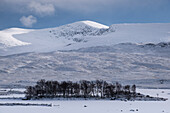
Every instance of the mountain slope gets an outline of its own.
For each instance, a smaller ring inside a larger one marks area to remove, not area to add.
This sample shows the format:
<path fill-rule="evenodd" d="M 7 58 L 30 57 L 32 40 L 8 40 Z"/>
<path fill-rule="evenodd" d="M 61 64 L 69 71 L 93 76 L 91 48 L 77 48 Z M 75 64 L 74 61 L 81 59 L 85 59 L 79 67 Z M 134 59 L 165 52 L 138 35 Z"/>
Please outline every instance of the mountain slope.
<path fill-rule="evenodd" d="M 89 48 L 95 50 L 90 52 L 80 52 L 76 51 L 72 52 L 61 52 L 39 53 L 32 53 L 12 55 L 8 56 L 0 57 L 0 77 L 1 83 L 0 81 L 0 86 L 9 85 L 13 87 L 18 86 L 33 85 L 37 81 L 41 79 L 52 80 L 57 80 L 61 81 L 66 80 L 76 81 L 81 80 L 91 80 L 100 79 L 112 82 L 118 81 L 124 84 L 136 84 L 139 88 L 139 86 L 143 87 L 166 88 L 170 88 L 170 79 L 169 75 L 170 71 L 170 60 L 169 55 L 166 56 L 158 52 L 153 53 L 149 52 L 144 48 L 140 47 L 136 45 L 137 48 L 141 48 L 141 53 L 135 51 L 129 52 L 121 51 L 125 48 L 135 47 L 135 45 L 121 45 L 123 44 L 111 47 L 109 51 L 107 47 L 100 47 Z M 124 46 L 124 48 L 119 49 L 118 46 Z M 166 49 L 166 47 L 160 47 L 161 50 Z M 101 50 L 103 50 L 102 52 L 95 52 Z M 167 54 L 170 52 L 164 52 Z"/>
<path fill-rule="evenodd" d="M 1 31 L 0 32 L 0 47 L 6 47 L 21 46 L 27 45 L 30 43 L 23 42 L 19 40 L 17 40 L 14 36 L 13 38 L 13 34 L 20 34 L 27 33 L 33 30 L 29 30 L 17 28 L 10 28 L 12 29 L 8 29 Z"/>
<path fill-rule="evenodd" d="M 82 21 L 54 28 L 34 30 L 29 30 L 14 28 L 0 31 L 0 86 L 6 85 L 17 86 L 30 85 L 34 84 L 37 80 L 41 79 L 54 80 L 54 79 L 61 80 L 74 80 L 74 81 L 87 79 L 90 80 L 101 79 L 113 82 L 119 81 L 125 84 L 135 84 L 142 87 L 166 88 L 170 88 L 170 79 L 169 75 L 170 71 L 170 31 L 170 24 L 115 24 L 110 26 L 110 27 L 89 21 Z"/>
<path fill-rule="evenodd" d="M 134 43 L 150 43 L 169 42 L 170 40 L 170 23 L 150 24 L 114 24 L 109 27 L 95 22 L 89 21 L 79 21 L 81 22 L 77 22 L 70 24 L 64 25 L 59 27 L 53 28 L 34 30 L 26 30 L 22 29 L 12 30 L 11 32 L 11 29 L 0 31 L 0 55 L 7 55 L 26 52 L 47 52 L 61 50 L 71 50 L 90 47 L 101 46 L 108 46 L 121 43 L 125 43 L 129 42 Z"/>

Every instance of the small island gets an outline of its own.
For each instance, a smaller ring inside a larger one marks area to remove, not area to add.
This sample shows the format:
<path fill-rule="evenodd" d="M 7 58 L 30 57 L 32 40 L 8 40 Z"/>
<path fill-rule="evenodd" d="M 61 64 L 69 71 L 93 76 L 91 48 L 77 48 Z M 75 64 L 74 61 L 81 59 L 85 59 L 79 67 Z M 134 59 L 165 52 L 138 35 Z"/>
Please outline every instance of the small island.
<path fill-rule="evenodd" d="M 132 101 L 136 101 L 134 100 L 141 101 L 166 101 L 166 99 L 157 97 L 153 97 L 139 93 L 136 92 L 136 85 L 131 85 L 133 86 L 127 85 L 124 86 L 117 82 L 115 83 L 109 83 L 105 81 L 101 80 L 90 81 L 84 80 L 80 80 L 79 82 L 67 81 L 57 82 L 59 81 L 47 81 L 43 79 L 38 81 L 37 82 L 35 86 L 29 86 L 27 87 L 25 92 L 26 96 L 25 96 L 24 100 L 36 99 L 40 99 L 44 98 L 48 99 L 50 98 L 63 99 L 83 99 L 87 100 L 93 99 L 97 100 L 101 99 L 106 100 L 113 100 Z"/>

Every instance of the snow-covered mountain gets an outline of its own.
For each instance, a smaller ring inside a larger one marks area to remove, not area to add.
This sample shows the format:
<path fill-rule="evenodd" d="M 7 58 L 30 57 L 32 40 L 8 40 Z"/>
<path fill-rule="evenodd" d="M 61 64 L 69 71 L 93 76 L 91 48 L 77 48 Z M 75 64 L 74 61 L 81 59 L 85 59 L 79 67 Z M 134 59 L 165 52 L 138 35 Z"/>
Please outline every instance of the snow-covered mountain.
<path fill-rule="evenodd" d="M 13 28 L 0 31 L 0 86 L 6 85 L 15 86 L 20 86 L 31 85 L 40 79 L 55 80 L 53 79 L 62 80 L 79 80 L 86 79 L 90 80 L 101 79 L 106 80 L 111 82 L 118 81 L 128 84 L 136 84 L 143 87 L 155 87 L 170 88 L 170 79 L 169 75 L 170 71 L 170 23 L 156 24 L 114 24 L 109 27 L 92 21 L 82 21 L 54 28 L 42 29 L 37 30 L 33 29 L 25 29 Z"/>
<path fill-rule="evenodd" d="M 7 55 L 19 53 L 32 52 L 47 52 L 61 50 L 71 50 L 90 47 L 101 46 L 108 46 L 121 43 L 128 43 L 126 42 L 135 43 L 150 43 L 169 42 L 170 40 L 170 23 L 150 24 L 114 24 L 109 27 L 95 22 L 89 21 L 79 21 L 81 22 L 76 22 L 71 24 L 65 25 L 58 27 L 54 28 L 42 29 L 34 30 L 36 29 L 27 29 L 13 28 L 0 31 L 0 55 Z"/>

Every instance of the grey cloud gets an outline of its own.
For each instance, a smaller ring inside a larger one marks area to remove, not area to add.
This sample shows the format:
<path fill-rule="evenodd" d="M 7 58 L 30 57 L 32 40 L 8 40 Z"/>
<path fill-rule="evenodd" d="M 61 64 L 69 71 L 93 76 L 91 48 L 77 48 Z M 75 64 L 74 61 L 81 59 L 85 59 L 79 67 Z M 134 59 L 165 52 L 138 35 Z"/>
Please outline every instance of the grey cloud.
<path fill-rule="evenodd" d="M 54 5 L 52 4 L 47 3 L 43 3 L 32 1 L 28 6 L 29 9 L 34 12 L 43 16 L 43 15 L 47 15 L 54 14 L 55 10 Z"/>
<path fill-rule="evenodd" d="M 55 13 L 57 9 L 64 9 L 64 10 L 80 12 L 85 13 L 92 13 L 100 10 L 104 8 L 107 8 L 108 6 L 115 7 L 115 6 L 123 1 L 130 1 L 128 0 L 0 0 L 0 4 L 6 4 L 8 8 L 7 9 L 7 10 L 11 9 L 12 11 L 16 11 L 24 14 L 27 13 L 39 15 L 43 16 L 46 15 L 51 15 Z"/>
<path fill-rule="evenodd" d="M 29 27 L 33 27 L 31 26 L 37 22 L 37 19 L 33 16 L 31 15 L 27 17 L 25 16 L 24 16 L 20 18 L 20 21 L 24 26 Z"/>
<path fill-rule="evenodd" d="M 133 8 L 138 8 L 143 7 L 141 8 L 150 7 L 156 7 L 160 5 L 166 1 L 168 0 L 0 0 L 0 4 L 4 3 L 9 4 L 11 8 L 12 6 L 16 9 L 17 6 L 17 9 L 26 9 L 21 11 L 29 12 L 40 15 L 47 15 L 54 14 L 56 11 L 54 11 L 58 8 L 66 10 L 71 10 L 75 11 L 88 12 L 88 13 L 96 11 L 105 10 L 108 8 L 113 10 L 115 9 L 128 8 L 135 7 Z M 17 10 L 20 11 L 22 10 Z"/>

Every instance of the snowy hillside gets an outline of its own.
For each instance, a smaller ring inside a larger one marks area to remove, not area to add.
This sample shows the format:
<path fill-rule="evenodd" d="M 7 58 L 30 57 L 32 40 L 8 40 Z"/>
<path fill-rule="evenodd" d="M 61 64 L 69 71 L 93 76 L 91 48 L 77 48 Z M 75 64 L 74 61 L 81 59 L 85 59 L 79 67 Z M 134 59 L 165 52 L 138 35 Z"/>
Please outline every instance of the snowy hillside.
<path fill-rule="evenodd" d="M 30 30 L 15 28 L 8 29 L 6 30 L 0 31 L 0 55 L 7 55 L 19 53 L 32 52 L 48 52 L 60 50 L 71 50 L 89 47 L 102 46 L 108 46 L 121 43 L 128 43 L 126 42 L 135 43 L 150 43 L 169 42 L 170 40 L 170 25 L 169 23 L 157 24 L 114 24 L 109 27 L 95 22 L 89 21 L 79 21 L 81 22 L 77 22 L 70 24 L 64 25 L 59 27 L 53 28 L 34 30 Z"/>
<path fill-rule="evenodd" d="M 0 85 L 22 85 L 31 84 L 40 79 L 40 78 L 49 79 L 65 80 L 100 79 L 111 81 L 120 81 L 124 83 L 133 83 L 143 87 L 161 87 L 165 88 L 170 87 L 170 79 L 168 74 L 170 73 L 170 62 L 169 58 L 170 48 L 170 24 L 166 23 L 162 24 L 114 24 L 109 27 L 92 21 L 82 21 L 54 28 L 35 30 L 30 30 L 15 28 L 0 31 L 0 81 Z M 164 81 L 165 84 L 160 84 L 160 81 Z"/>
<path fill-rule="evenodd" d="M 114 46 L 102 46 L 86 48 L 73 51 L 61 52 L 37 53 L 29 53 L 13 55 L 6 56 L 0 57 L 0 86 L 19 86 L 17 87 L 33 84 L 40 79 L 53 80 L 60 80 L 58 81 L 69 80 L 75 81 L 82 80 L 93 80 L 100 79 L 108 81 L 113 82 L 119 81 L 120 83 L 129 84 L 135 84 L 138 86 L 144 87 L 165 88 L 170 88 L 170 79 L 169 75 L 170 71 L 170 57 L 169 59 L 170 51 L 170 46 L 168 45 L 164 47 L 159 46 L 162 44 L 156 44 L 155 47 L 150 44 L 145 45 L 127 44 L 119 44 Z"/>
<path fill-rule="evenodd" d="M 29 30 L 17 28 L 10 28 L 12 29 L 8 29 L 1 31 L 0 32 L 0 48 L 4 47 L 8 47 L 19 46 L 29 45 L 30 43 L 23 42 L 19 40 L 17 40 L 14 36 L 13 38 L 13 34 L 20 34 L 27 33 L 33 30 Z"/>

